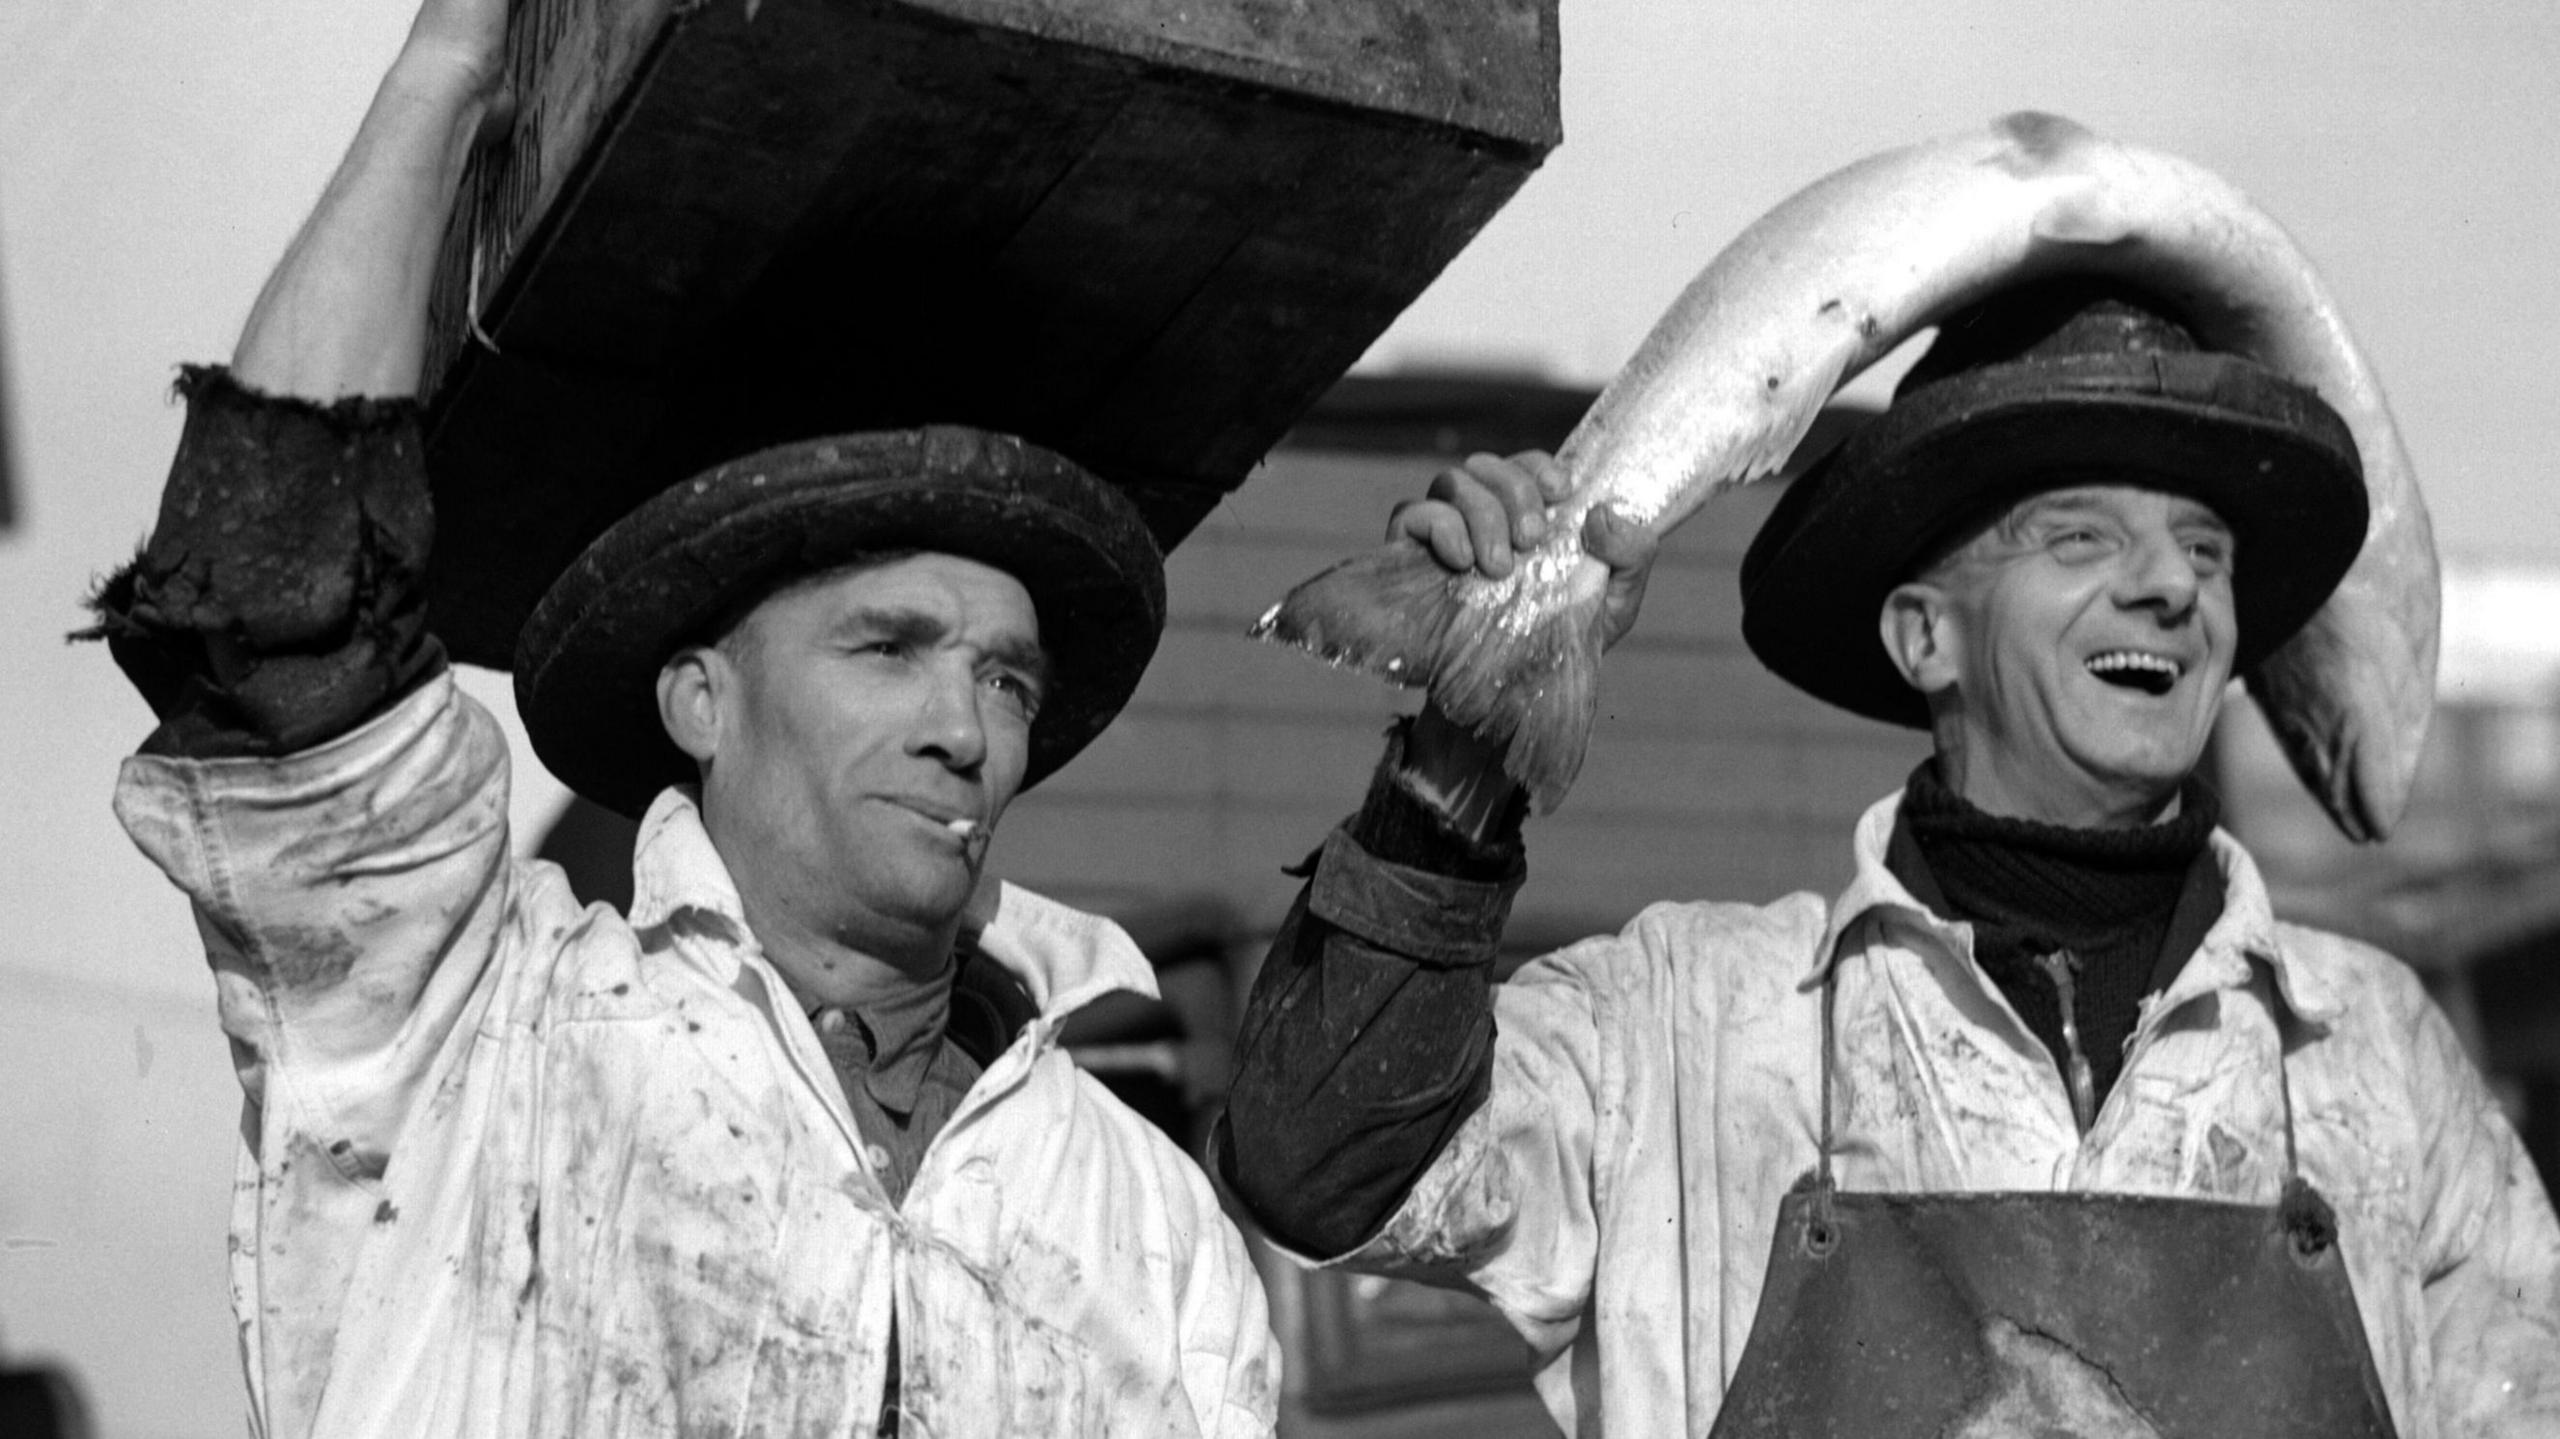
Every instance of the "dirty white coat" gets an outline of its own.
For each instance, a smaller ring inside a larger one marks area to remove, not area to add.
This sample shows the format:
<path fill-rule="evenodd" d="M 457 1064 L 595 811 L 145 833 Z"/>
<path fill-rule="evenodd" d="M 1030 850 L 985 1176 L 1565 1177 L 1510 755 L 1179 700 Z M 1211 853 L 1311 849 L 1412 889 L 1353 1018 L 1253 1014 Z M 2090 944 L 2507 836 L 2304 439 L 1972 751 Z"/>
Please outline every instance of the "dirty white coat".
<path fill-rule="evenodd" d="M 981 1077 L 926 1154 L 902 1209 L 877 1184 L 816 1036 L 745 928 L 736 892 L 683 792 L 664 794 L 642 825 L 630 919 L 576 902 L 556 867 L 509 860 L 504 743 L 488 716 L 442 677 L 354 733 L 285 760 L 128 760 L 116 799 L 134 840 L 194 901 L 247 1100 L 233 1217 L 232 1274 L 254 1416 L 267 1436 L 484 1435 L 861 1435 L 879 1414 L 895 1307 L 907 1435 L 1262 1435 L 1273 1428 L 1280 1365 L 1256 1274 L 1198 1167 L 1075 1067 L 1055 1039 L 1063 1015 L 1111 988 L 1154 993 L 1150 967 L 1118 928 L 1009 886 L 980 946 L 1026 984 L 1041 1013 Z"/>
<path fill-rule="evenodd" d="M 2212 840 L 2226 883 L 2226 910 L 2171 988 L 2145 1001 L 2123 1073 L 2084 1140 L 2052 1060 L 1970 958 L 1970 929 L 1929 915 L 1884 866 L 1899 795 L 1874 806 L 1856 830 L 1857 877 L 1834 905 L 1801 893 L 1769 905 L 1661 904 L 1624 929 L 1536 961 L 1499 989 L 1493 1090 L 1379 1235 L 1336 1264 L 1475 1288 L 1531 1341 L 1541 1394 L 1567 1434 L 1705 1434 L 1753 1325 L 1782 1194 L 1816 1162 L 1821 976 L 1837 964 L 1837 1177 L 1847 1191 L 2123 1191 L 2274 1203 L 2286 1174 L 2278 1018 L 2297 1047 L 2286 1060 L 2303 1173 L 2333 1204 L 2366 1333 L 2402 1439 L 2560 1434 L 2560 1229 L 2528 1159 L 2444 1020 L 2403 965 L 2366 945 L 2275 921 L 2255 865 L 2226 833 Z"/>

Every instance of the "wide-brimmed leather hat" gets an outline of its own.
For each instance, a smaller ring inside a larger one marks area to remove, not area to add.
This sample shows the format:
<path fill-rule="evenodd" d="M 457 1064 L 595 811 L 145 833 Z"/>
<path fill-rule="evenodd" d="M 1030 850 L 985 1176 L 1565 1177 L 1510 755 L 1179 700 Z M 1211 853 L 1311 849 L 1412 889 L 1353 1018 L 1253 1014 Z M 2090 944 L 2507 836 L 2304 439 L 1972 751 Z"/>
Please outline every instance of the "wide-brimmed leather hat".
<path fill-rule="evenodd" d="M 941 552 L 976 560 L 1013 575 L 1033 598 L 1051 679 L 1032 727 L 1025 790 L 1056 770 L 1104 729 L 1136 688 L 1161 634 L 1165 609 L 1162 556 L 1132 501 L 1064 457 L 1012 437 L 952 425 L 806 440 L 750 454 L 660 492 L 611 526 L 552 585 L 521 631 L 513 668 L 518 706 L 538 756 L 564 783 L 598 803 L 637 818 L 667 784 L 695 779 L 696 767 L 663 730 L 655 682 L 665 660 L 784 583 L 878 553 Z"/>
<path fill-rule="evenodd" d="M 1894 667 L 1880 636 L 1879 616 L 1890 591 L 2029 494 L 2093 482 L 2135 484 L 2190 496 L 2210 507 L 2235 535 L 2236 673 L 2244 673 L 2306 624 L 2344 575 L 2363 543 L 2369 510 L 2358 451 L 2345 421 L 2314 392 L 2245 357 L 2204 351 L 2161 299 L 2112 285 L 2061 279 L 2006 290 L 1952 317 L 1899 385 L 1889 408 L 1787 488 L 1748 549 L 1741 570 L 1744 639 L 1766 666 L 1804 691 L 1860 715 L 1926 729 L 1928 705 Z"/>

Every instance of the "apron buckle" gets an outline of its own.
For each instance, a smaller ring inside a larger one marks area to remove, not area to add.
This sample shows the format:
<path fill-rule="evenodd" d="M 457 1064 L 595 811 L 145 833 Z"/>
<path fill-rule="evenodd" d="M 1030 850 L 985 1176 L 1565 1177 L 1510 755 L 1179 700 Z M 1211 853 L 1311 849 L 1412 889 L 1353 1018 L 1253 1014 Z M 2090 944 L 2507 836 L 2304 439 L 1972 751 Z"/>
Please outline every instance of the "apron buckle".
<path fill-rule="evenodd" d="M 2279 1222 L 2289 1236 L 2291 1253 L 2297 1262 L 2307 1267 L 2325 1263 L 2337 1242 L 2338 1226 L 2334 1208 L 2306 1181 L 2297 1175 L 2287 1180 L 2277 1207 Z"/>

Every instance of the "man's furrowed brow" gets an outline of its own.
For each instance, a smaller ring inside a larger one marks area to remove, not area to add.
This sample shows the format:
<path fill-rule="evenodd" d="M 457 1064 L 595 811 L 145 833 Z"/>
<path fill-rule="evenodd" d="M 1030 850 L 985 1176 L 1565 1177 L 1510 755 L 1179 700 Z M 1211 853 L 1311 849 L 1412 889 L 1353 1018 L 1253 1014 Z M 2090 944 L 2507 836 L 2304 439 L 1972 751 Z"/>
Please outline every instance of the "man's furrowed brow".
<path fill-rule="evenodd" d="M 930 611 L 897 606 L 863 605 L 844 614 L 836 625 L 838 633 L 925 647 L 943 642 L 951 634 L 946 618 Z M 998 636 L 986 646 L 987 657 L 1044 685 L 1050 676 L 1050 662 L 1044 649 L 1032 636 Z"/>
<path fill-rule="evenodd" d="M 2083 487 L 2050 491 L 2030 496 L 2018 502 L 2010 511 L 2009 518 L 2014 525 L 2023 526 L 2050 519 L 2079 519 L 2111 513 L 2103 499 L 2091 489 Z"/>
<path fill-rule="evenodd" d="M 2214 509 L 2200 501 L 2182 499 L 2171 517 L 2171 524 L 2183 532 L 2203 531 L 2219 535 L 2227 540 L 2234 534 L 2231 527 Z"/>
<path fill-rule="evenodd" d="M 947 626 L 941 618 L 926 611 L 902 607 L 863 605 L 845 612 L 833 627 L 840 633 L 861 635 L 876 640 L 889 640 L 911 644 L 929 644 L 939 641 L 947 632 Z"/>

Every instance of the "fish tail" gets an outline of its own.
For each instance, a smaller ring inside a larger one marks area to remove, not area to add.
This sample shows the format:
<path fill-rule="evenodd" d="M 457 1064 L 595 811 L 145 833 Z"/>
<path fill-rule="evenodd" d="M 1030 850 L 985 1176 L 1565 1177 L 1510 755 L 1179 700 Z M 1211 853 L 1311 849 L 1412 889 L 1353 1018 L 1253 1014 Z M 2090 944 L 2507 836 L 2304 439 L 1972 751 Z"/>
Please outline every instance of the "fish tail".
<path fill-rule="evenodd" d="M 2310 624 L 2246 676 L 2247 686 L 2297 776 L 2345 836 L 2360 844 L 2386 840 L 2402 817 L 2422 754 L 2433 687 L 2431 636 L 2406 637 L 2404 615 L 2419 602 L 2400 600 L 2385 611 L 2365 604 L 2352 587 L 2344 586 Z"/>
<path fill-rule="evenodd" d="M 1509 604 L 1468 604 L 1459 578 L 1414 545 L 1393 545 L 1344 561 L 1300 584 L 1251 628 L 1252 637 L 1296 645 L 1332 662 L 1412 687 L 1427 685 L 1440 712 L 1503 749 L 1503 769 L 1526 788 L 1538 813 L 1552 812 L 1579 774 L 1596 707 L 1603 588 L 1582 596 L 1563 584 Z"/>

